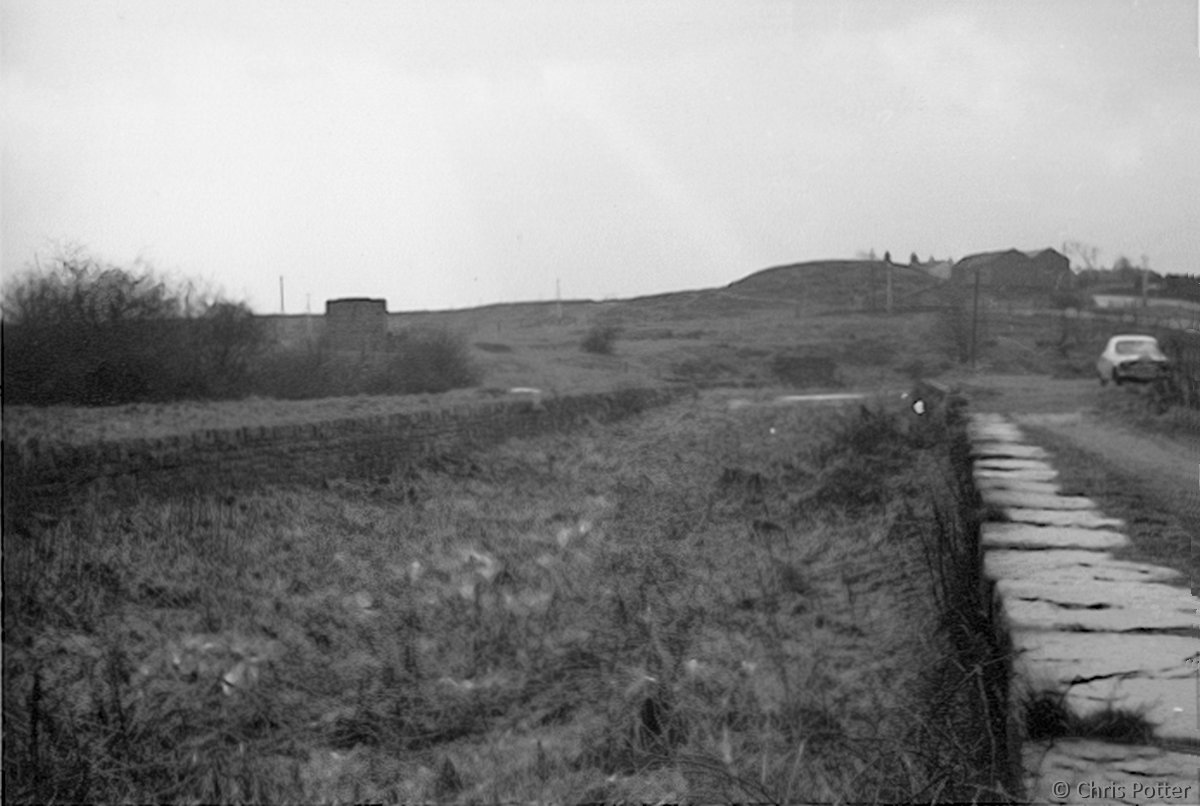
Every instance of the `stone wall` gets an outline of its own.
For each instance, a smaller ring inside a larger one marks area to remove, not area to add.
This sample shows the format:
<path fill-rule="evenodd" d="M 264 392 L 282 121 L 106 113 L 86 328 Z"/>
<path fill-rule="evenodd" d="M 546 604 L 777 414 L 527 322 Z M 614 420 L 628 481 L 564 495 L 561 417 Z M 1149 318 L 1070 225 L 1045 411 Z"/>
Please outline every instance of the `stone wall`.
<path fill-rule="evenodd" d="M 478 403 L 435 410 L 310 423 L 203 431 L 156 439 L 134 439 L 83 446 L 47 445 L 19 453 L 9 445 L 4 445 L 4 484 L 6 501 L 37 499 L 45 503 L 48 498 L 106 484 L 144 489 L 195 489 L 271 483 L 310 482 L 331 478 L 382 474 L 444 452 L 480 447 L 508 439 L 574 427 L 590 421 L 607 422 L 674 400 L 679 394 L 678 389 L 637 389 L 536 400 L 527 398 Z"/>

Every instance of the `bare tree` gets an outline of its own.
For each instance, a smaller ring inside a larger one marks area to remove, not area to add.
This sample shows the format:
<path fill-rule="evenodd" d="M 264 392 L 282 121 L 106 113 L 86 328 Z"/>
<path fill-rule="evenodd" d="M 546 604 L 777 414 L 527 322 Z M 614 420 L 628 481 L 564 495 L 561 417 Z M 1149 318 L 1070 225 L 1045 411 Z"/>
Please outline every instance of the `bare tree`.
<path fill-rule="evenodd" d="M 1079 241 L 1069 241 L 1063 243 L 1063 253 L 1069 257 L 1076 257 L 1084 270 L 1093 270 L 1097 268 L 1097 263 L 1100 252 L 1099 248 L 1089 244 Z"/>

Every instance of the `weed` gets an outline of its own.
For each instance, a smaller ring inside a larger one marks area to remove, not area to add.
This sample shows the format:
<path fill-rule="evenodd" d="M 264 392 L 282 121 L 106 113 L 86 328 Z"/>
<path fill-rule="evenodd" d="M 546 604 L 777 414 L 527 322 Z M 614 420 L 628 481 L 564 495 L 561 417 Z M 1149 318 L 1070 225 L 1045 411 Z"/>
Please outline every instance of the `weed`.
<path fill-rule="evenodd" d="M 1155 730 L 1142 711 L 1125 709 L 1110 705 L 1083 716 L 1077 714 L 1066 705 L 1067 692 L 1044 689 L 1030 694 L 1024 704 L 1025 732 L 1030 739 L 1039 740 L 1069 737 L 1092 738 L 1110 742 L 1134 744 L 1148 744 L 1153 738 Z"/>
<path fill-rule="evenodd" d="M 615 350 L 616 339 L 621 329 L 614 325 L 596 324 L 591 327 L 585 335 L 581 343 L 581 348 L 585 352 L 601 355 L 612 355 Z"/>
<path fill-rule="evenodd" d="M 771 369 L 776 378 L 783 383 L 800 387 L 836 387 L 842 384 L 839 376 L 837 362 L 828 356 L 797 355 L 784 354 L 775 356 L 772 360 Z"/>

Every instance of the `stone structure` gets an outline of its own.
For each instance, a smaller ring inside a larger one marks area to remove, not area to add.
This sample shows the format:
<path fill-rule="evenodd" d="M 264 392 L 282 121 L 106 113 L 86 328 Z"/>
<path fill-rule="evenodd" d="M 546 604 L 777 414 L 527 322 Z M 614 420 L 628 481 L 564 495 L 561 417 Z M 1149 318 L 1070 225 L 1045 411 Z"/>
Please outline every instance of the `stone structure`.
<path fill-rule="evenodd" d="M 386 300 L 366 298 L 345 298 L 326 301 L 325 332 L 326 346 L 332 351 L 372 352 L 384 349 L 387 338 L 387 317 Z"/>

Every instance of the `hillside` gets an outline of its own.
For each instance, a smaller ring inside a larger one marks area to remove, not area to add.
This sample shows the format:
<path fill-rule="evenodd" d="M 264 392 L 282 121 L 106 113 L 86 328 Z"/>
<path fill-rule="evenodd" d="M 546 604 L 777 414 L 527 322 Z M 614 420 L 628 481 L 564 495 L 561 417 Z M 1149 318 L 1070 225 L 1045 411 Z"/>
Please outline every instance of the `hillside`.
<path fill-rule="evenodd" d="M 862 308 L 873 298 L 882 305 L 886 295 L 887 267 L 882 261 L 831 260 L 800 263 L 764 269 L 732 283 L 726 289 L 736 294 L 767 299 L 785 299 L 808 306 L 830 307 L 839 309 Z M 936 286 L 941 283 L 922 271 L 908 266 L 891 265 L 894 300 Z"/>
<path fill-rule="evenodd" d="M 825 260 L 778 266 L 757 271 L 723 287 L 668 293 L 606 303 L 605 319 L 620 324 L 642 321 L 679 321 L 728 316 L 742 316 L 754 311 L 786 309 L 796 314 L 812 315 L 831 312 L 882 311 L 886 304 L 887 267 L 881 261 Z M 893 299 L 896 305 L 924 305 L 937 301 L 921 297 L 943 283 L 918 269 L 892 265 Z"/>
<path fill-rule="evenodd" d="M 860 311 L 883 310 L 886 300 L 886 267 L 881 261 L 825 260 L 784 265 L 756 271 L 723 287 L 677 291 L 617 300 L 580 300 L 513 302 L 439 311 L 394 311 L 389 314 L 388 329 L 394 332 L 413 325 L 439 326 L 475 330 L 485 323 L 499 329 L 548 324 L 558 321 L 560 310 L 564 322 L 598 318 L 620 325 L 654 321 L 663 322 L 738 315 L 761 309 L 786 309 L 811 314 L 833 311 Z M 263 317 L 279 342 L 292 345 L 319 338 L 324 330 L 324 315 L 267 315 Z M 944 283 L 913 267 L 892 265 L 893 300 L 897 305 L 928 304 L 931 299 L 913 299 L 940 286 Z"/>

